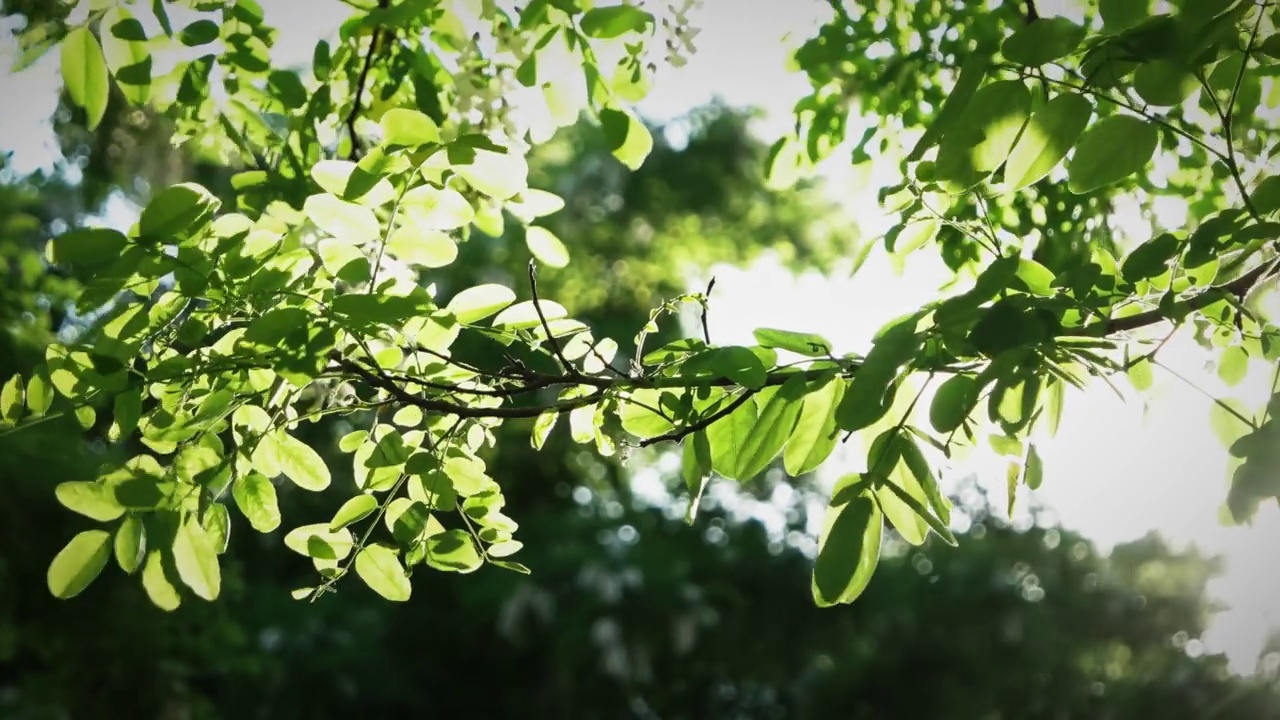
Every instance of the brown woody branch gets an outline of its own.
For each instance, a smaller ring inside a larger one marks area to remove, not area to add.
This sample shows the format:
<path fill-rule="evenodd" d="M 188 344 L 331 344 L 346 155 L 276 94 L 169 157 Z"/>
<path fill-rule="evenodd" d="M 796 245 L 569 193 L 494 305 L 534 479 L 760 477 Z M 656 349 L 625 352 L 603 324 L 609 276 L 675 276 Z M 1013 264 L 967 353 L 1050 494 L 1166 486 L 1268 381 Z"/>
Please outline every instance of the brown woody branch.
<path fill-rule="evenodd" d="M 383 31 L 382 27 L 378 24 L 371 34 L 369 46 L 365 55 L 355 88 L 352 107 L 346 119 L 346 124 L 349 134 L 351 145 L 348 159 L 353 161 L 359 158 L 360 152 L 360 143 L 356 129 L 356 122 L 361 111 L 362 99 L 372 66 L 374 55 L 377 51 L 382 39 Z M 382 10 L 388 8 L 390 0 L 378 0 L 378 8 Z"/>

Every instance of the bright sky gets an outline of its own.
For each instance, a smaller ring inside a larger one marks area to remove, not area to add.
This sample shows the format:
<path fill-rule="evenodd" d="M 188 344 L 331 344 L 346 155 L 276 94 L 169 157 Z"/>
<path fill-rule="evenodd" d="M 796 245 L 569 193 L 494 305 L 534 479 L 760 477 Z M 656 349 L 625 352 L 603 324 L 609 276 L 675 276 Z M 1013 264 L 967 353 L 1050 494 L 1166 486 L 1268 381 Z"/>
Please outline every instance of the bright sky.
<path fill-rule="evenodd" d="M 1232 608 L 1218 616 L 1204 642 L 1210 652 L 1227 652 L 1236 671 L 1252 672 L 1267 624 L 1280 624 L 1280 580 L 1268 549 L 1280 547 L 1280 512 L 1270 503 L 1252 528 L 1223 527 L 1216 521 L 1225 494 L 1227 456 L 1208 429 L 1209 399 L 1175 378 L 1163 374 L 1145 411 L 1140 402 L 1122 403 L 1104 385 L 1069 397 L 1058 439 L 1039 445 L 1046 464 L 1044 485 L 1035 498 L 1054 511 L 1065 526 L 1086 533 L 1104 549 L 1154 529 L 1178 544 L 1194 542 L 1203 550 L 1225 556 L 1228 570 L 1211 591 Z M 865 350 L 868 338 L 884 322 L 931 299 L 944 276 L 939 264 L 921 252 L 899 276 L 881 254 L 874 254 L 855 278 L 808 275 L 798 279 L 767 259 L 751 269 L 715 268 L 717 282 L 710 318 L 717 343 L 750 343 L 753 328 L 769 326 L 822 333 L 841 350 Z M 703 29 L 696 42 L 700 52 L 681 70 L 669 70 L 639 109 L 651 119 L 668 120 L 717 95 L 732 104 L 764 108 L 767 116 L 757 129 L 769 140 L 788 130 L 790 106 L 807 92 L 803 76 L 785 72 L 784 35 L 803 38 L 830 13 L 826 1 L 753 2 L 748 11 L 743 0 L 710 0 L 692 18 Z M 46 122 L 56 104 L 57 58 L 52 53 L 26 74 L 0 76 L 0 97 L 23 98 L 0 111 L 0 150 L 12 150 L 15 169 L 23 172 L 48 165 L 58 152 Z M 336 0 L 309 0 L 303 14 L 290 2 L 263 2 L 268 22 L 283 30 L 275 55 L 279 62 L 307 61 L 316 38 L 334 30 L 349 10 Z M 1210 357 L 1184 336 L 1163 351 L 1161 359 L 1211 394 L 1236 397 L 1258 406 L 1269 396 L 1270 368 L 1255 366 L 1244 384 L 1227 390 L 1205 366 Z M 877 185 L 893 180 L 892 166 L 876 170 L 873 183 L 840 188 L 872 233 L 884 226 L 875 200 Z M 1003 466 L 986 461 L 958 470 L 977 472 L 997 499 L 1004 496 Z M 847 180 L 850 173 L 835 162 L 827 176 Z M 1027 497 L 1017 501 L 1025 514 Z"/>

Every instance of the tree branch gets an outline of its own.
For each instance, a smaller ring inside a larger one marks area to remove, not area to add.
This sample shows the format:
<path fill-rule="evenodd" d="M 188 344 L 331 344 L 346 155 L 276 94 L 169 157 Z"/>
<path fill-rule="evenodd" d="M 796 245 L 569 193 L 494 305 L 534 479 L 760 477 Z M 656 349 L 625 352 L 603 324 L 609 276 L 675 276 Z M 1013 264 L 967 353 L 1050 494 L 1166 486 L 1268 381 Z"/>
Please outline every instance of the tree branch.
<path fill-rule="evenodd" d="M 528 275 L 530 286 L 532 302 L 541 325 L 547 336 L 547 340 L 553 352 L 563 371 L 573 377 L 579 377 L 582 373 L 568 361 L 552 331 L 542 309 L 537 289 L 536 274 L 536 264 L 535 260 L 530 260 L 528 267 Z"/>
<path fill-rule="evenodd" d="M 352 107 L 346 119 L 346 123 L 351 143 L 351 148 L 348 159 L 354 161 L 358 159 L 360 154 L 360 144 L 355 125 L 361 110 L 362 98 L 373 62 L 373 57 L 380 43 L 382 35 L 382 27 L 378 24 L 371 34 L 370 41 L 356 85 L 354 94 Z M 389 0 L 378 0 L 378 9 L 385 10 L 389 5 Z"/>
<path fill-rule="evenodd" d="M 754 389 L 746 389 L 744 392 L 723 408 L 692 424 L 676 429 L 664 434 L 645 439 L 638 444 L 639 447 L 647 447 L 664 442 L 679 440 L 688 435 L 692 434 L 708 427 L 729 414 L 750 400 L 758 391 Z"/>

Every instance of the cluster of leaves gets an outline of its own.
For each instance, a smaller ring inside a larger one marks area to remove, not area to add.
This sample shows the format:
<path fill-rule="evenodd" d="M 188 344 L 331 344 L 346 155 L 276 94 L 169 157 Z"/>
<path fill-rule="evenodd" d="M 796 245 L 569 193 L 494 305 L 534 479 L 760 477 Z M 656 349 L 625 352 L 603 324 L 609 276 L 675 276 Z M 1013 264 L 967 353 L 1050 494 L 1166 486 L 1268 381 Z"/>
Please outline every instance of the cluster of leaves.
<path fill-rule="evenodd" d="M 692 514 L 709 477 L 749 480 L 779 459 L 792 476 L 814 471 L 850 433 L 867 438 L 866 470 L 838 481 L 824 524 L 811 589 L 820 605 L 850 602 L 863 591 L 877 565 L 886 520 L 909 544 L 922 544 L 931 532 L 954 544 L 936 466 L 983 436 L 1009 460 L 1009 488 L 1038 486 L 1042 467 L 1030 434 L 1038 425 L 1057 426 L 1065 385 L 1154 363 L 1160 346 L 1130 357 L 1131 335 L 1149 326 L 1195 320 L 1206 343 L 1276 360 L 1275 320 L 1250 309 L 1249 297 L 1274 282 L 1275 184 L 1256 175 L 1262 138 L 1249 96 L 1269 64 L 1273 15 L 1267 4 L 1185 2 L 1176 15 L 1141 17 L 1111 7 L 1098 31 L 1035 12 L 965 58 L 959 75 L 906 159 L 906 182 L 884 194 L 903 219 L 885 241 L 899 255 L 920 249 L 947 226 L 971 242 L 972 286 L 884 326 L 866 353 L 837 356 L 823 337 L 761 327 L 752 346 L 714 346 L 709 333 L 644 351 L 661 318 L 708 299 L 693 293 L 664 302 L 635 337 L 632 358 L 538 292 L 534 262 L 556 269 L 570 262 L 570 246 L 536 221 L 561 209 L 561 198 L 529 185 L 524 148 L 543 137 L 538 127 L 512 129 L 507 85 L 495 99 L 476 89 L 508 78 L 537 93 L 531 103 L 561 125 L 591 110 L 619 160 L 636 168 L 653 146 L 648 131 L 625 106 L 643 90 L 642 55 L 660 23 L 643 9 L 570 0 L 535 1 L 513 16 L 486 3 L 477 20 L 499 47 L 488 56 L 466 37 L 462 19 L 435 0 L 367 3 L 341 29 L 339 46 L 317 45 L 310 79 L 272 68 L 266 54 L 274 35 L 253 0 L 190 2 L 196 12 L 220 11 L 175 31 L 162 2 L 152 4 L 165 41 L 222 50 L 179 65 L 165 78 L 151 77 L 151 41 L 124 8 L 98 3 L 60 38 L 67 93 L 93 127 L 103 116 L 111 89 L 169 114 L 181 139 L 249 168 L 232 177 L 238 207 L 229 213 L 204 186 L 183 182 L 155 193 L 130 231 L 77 227 L 50 242 L 47 259 L 85 282 L 77 307 L 104 313 L 101 324 L 73 344 L 52 345 L 40 372 L 4 385 L 3 419 L 19 429 L 54 412 L 72 412 L 85 428 L 102 425 L 113 442 L 137 439 L 145 449 L 90 480 L 60 484 L 56 496 L 73 511 L 116 527 L 79 533 L 52 561 L 48 587 L 60 598 L 79 594 L 114 556 L 162 608 L 178 607 L 181 584 L 205 600 L 218 596 L 232 506 L 262 533 L 281 524 L 273 478 L 316 492 L 331 485 L 330 467 L 297 433 L 302 425 L 325 416 L 343 416 L 357 426 L 339 444 L 351 457 L 357 491 L 326 522 L 293 528 L 284 543 L 313 560 L 321 580 L 295 596 L 317 598 L 351 571 L 386 599 L 406 600 L 415 566 L 466 573 L 485 563 L 521 572 L 516 522 L 502 513 L 504 483 L 489 474 L 483 457 L 507 419 L 534 418 L 532 444 L 539 448 L 562 414 L 573 440 L 601 453 L 681 441 Z M 1193 232 L 1164 232 L 1118 259 L 1101 243 L 1040 263 L 1035 242 L 999 229 L 986 197 L 1041 193 L 1064 162 L 1069 192 L 1094 195 L 1148 168 L 1163 135 L 1170 147 L 1232 180 L 1242 200 L 1196 199 L 1212 211 Z M 437 290 L 472 227 L 499 235 L 508 215 L 527 228 L 528 298 L 490 282 L 445 294 Z M 1235 509 L 1280 494 L 1252 443 L 1242 443 Z M 1210 127 L 1149 109 L 1196 93 L 1213 111 Z M 582 73 L 542 73 L 540 61 L 567 52 Z M 613 81 L 606 81 L 596 51 L 622 55 Z M 948 215 L 960 197 L 982 209 L 975 219 Z M 483 364 L 458 359 L 462 345 L 487 348 Z M 914 411 L 938 375 L 925 426 Z M 207 85 L 218 67 L 228 99 L 216 101 Z M 839 122 L 810 132 L 843 133 Z"/>

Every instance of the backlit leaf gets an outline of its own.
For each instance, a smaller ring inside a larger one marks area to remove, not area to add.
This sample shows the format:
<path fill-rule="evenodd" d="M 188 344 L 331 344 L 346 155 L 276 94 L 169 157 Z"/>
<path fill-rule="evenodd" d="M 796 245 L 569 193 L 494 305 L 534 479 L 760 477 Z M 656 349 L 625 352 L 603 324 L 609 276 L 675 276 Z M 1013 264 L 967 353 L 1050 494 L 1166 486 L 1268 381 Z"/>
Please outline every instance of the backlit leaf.
<path fill-rule="evenodd" d="M 783 453 L 784 467 L 791 476 L 795 477 L 811 472 L 824 462 L 834 449 L 839 439 L 840 432 L 835 419 L 835 411 L 845 391 L 844 379 L 835 378 L 827 382 L 819 389 L 810 393 L 804 398 L 800 414 Z"/>
<path fill-rule="evenodd" d="M 654 22 L 654 17 L 635 5 L 618 5 L 592 8 L 582 15 L 580 23 L 583 32 L 590 37 L 605 39 L 614 38 L 629 32 L 642 33 Z"/>
<path fill-rule="evenodd" d="M 880 508 L 867 489 L 846 500 L 833 500 L 825 513 L 812 580 L 812 591 L 816 603 L 823 607 L 853 602 L 867 586 L 878 564 L 883 530 L 883 518 Z M 837 498 L 842 488 L 847 492 L 849 483 L 860 481 L 859 476 L 849 476 L 837 483 Z"/>
<path fill-rule="evenodd" d="M 374 544 L 362 548 L 355 558 L 355 569 L 358 576 L 373 590 L 385 599 L 400 602 L 407 601 L 411 595 L 411 584 L 399 559 L 393 550 L 380 544 Z"/>
<path fill-rule="evenodd" d="M 1076 194 L 1086 193 L 1117 182 L 1144 169 L 1151 160 L 1159 140 L 1159 133 L 1155 125 L 1131 115 L 1112 115 L 1098 121 L 1082 136 L 1068 165 L 1068 188 Z"/>
<path fill-rule="evenodd" d="M 1073 52 L 1084 38 L 1087 30 L 1068 19 L 1061 17 L 1049 17 L 1036 20 L 1021 28 L 1003 42 L 1002 53 L 1009 61 L 1028 66 L 1039 66 L 1059 59 Z"/>
<path fill-rule="evenodd" d="M 88 130 L 94 130 L 104 117 L 109 97 L 109 81 L 108 70 L 103 53 L 98 41 L 86 26 L 79 26 L 68 32 L 61 45 L 61 72 L 67 93 L 75 104 L 85 110 Z"/>
<path fill-rule="evenodd" d="M 452 312 L 461 324 L 473 324 L 502 310 L 515 301 L 516 295 L 512 290 L 504 286 L 495 284 L 486 284 L 465 289 L 454 296 L 446 307 Z"/>
<path fill-rule="evenodd" d="M 68 599 L 79 595 L 101 572 L 111 555 L 111 534 L 102 530 L 88 530 L 80 533 L 71 539 L 53 559 L 47 571 L 47 584 L 51 594 L 61 599 Z"/>
<path fill-rule="evenodd" d="M 378 507 L 379 503 L 376 497 L 362 493 L 351 498 L 342 505 L 334 515 L 329 525 L 330 531 L 336 531 L 361 520 L 373 513 Z"/>
<path fill-rule="evenodd" d="M 383 134 L 383 142 L 389 145 L 407 146 L 411 147 L 439 143 L 440 137 L 439 128 L 433 119 L 418 111 L 407 108 L 392 108 L 385 112 L 380 121 Z"/>
<path fill-rule="evenodd" d="M 194 518 L 190 516 L 178 529 L 173 542 L 172 550 L 175 564 L 180 578 L 198 597 L 212 601 L 219 596 L 221 584 L 221 575 L 215 547 L 205 530 Z"/>
<path fill-rule="evenodd" d="M 758 343 L 764 347 L 782 349 L 799 354 L 811 357 L 822 357 L 830 355 L 832 351 L 832 347 L 829 341 L 819 335 L 807 333 L 801 333 L 784 330 L 768 328 L 759 328 L 753 331 L 753 335 Z"/>
<path fill-rule="evenodd" d="M 146 554 L 147 548 L 145 526 L 141 519 L 135 516 L 131 516 L 124 519 L 117 530 L 114 539 L 114 554 L 118 564 L 125 573 L 132 574 L 141 566 Z"/>
<path fill-rule="evenodd" d="M 628 111 L 607 108 L 600 111 L 600 118 L 606 141 L 613 154 L 631 170 L 637 170 L 642 164 L 653 148 L 653 141 L 650 131 L 637 117 Z"/>
<path fill-rule="evenodd" d="M 541 263 L 548 266 L 558 268 L 565 267 L 569 262 L 568 250 L 560 239 L 548 229 L 538 226 L 531 226 L 526 229 L 526 244 L 533 256 Z"/>
<path fill-rule="evenodd" d="M 237 507 L 256 531 L 265 533 L 274 531 L 279 525 L 281 520 L 275 487 L 270 480 L 261 474 L 253 472 L 236 477 L 233 487 L 233 497 Z"/>
<path fill-rule="evenodd" d="M 1005 181 L 1012 192 L 1028 186 L 1045 177 L 1066 155 L 1084 130 L 1092 114 L 1092 106 L 1083 96 L 1070 93 L 1059 95 L 1051 100 L 1032 115 L 1025 129 L 1010 153 L 1005 170 Z"/>

